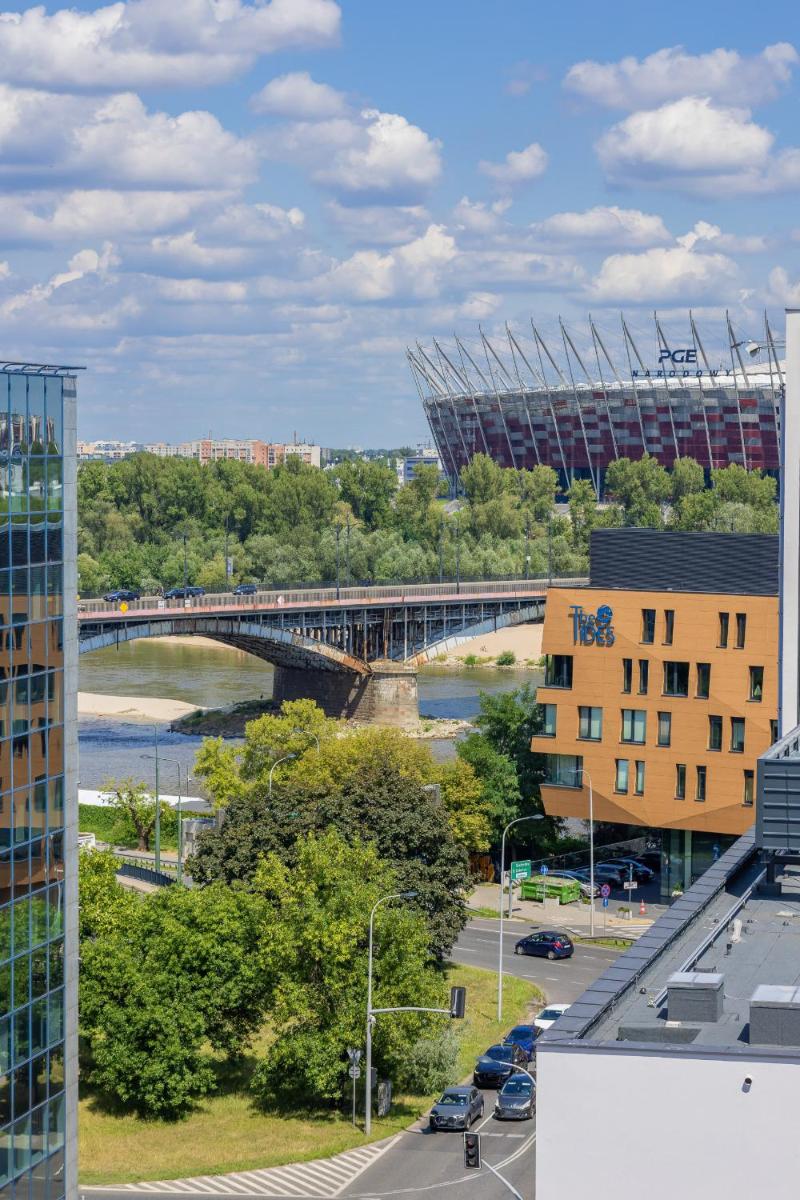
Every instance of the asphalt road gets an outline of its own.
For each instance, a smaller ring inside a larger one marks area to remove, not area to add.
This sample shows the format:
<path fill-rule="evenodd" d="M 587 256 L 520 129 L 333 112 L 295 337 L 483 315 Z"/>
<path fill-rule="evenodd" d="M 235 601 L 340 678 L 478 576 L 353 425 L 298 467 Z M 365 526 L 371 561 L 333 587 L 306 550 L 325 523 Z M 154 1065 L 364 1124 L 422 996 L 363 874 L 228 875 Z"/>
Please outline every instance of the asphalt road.
<path fill-rule="evenodd" d="M 546 959 L 514 955 L 514 946 L 517 940 L 530 930 L 529 924 L 518 921 L 504 923 L 504 973 L 531 980 L 539 986 L 550 1003 L 573 1003 L 621 952 L 611 948 L 593 945 L 576 945 L 572 958 L 550 961 Z M 498 922 L 491 919 L 477 918 L 469 922 L 450 955 L 455 962 L 496 971 L 498 967 Z"/>

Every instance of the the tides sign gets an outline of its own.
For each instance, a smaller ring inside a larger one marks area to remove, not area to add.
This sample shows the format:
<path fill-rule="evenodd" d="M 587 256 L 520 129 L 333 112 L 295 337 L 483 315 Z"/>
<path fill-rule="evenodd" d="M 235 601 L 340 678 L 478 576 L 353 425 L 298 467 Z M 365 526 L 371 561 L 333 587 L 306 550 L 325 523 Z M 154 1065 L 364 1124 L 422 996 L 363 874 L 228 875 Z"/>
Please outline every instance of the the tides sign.
<path fill-rule="evenodd" d="M 570 608 L 573 630 L 573 641 L 575 645 L 594 645 L 606 647 L 613 646 L 615 639 L 612 625 L 613 611 L 608 605 L 600 605 L 595 613 L 587 612 L 582 606 L 576 605 Z"/>
<path fill-rule="evenodd" d="M 632 377 L 637 378 L 691 377 L 706 376 L 714 377 L 730 373 L 721 369 L 713 369 L 705 370 L 697 368 L 697 349 L 693 348 L 676 349 L 672 351 L 665 348 L 660 351 L 657 369 L 632 370 Z"/>

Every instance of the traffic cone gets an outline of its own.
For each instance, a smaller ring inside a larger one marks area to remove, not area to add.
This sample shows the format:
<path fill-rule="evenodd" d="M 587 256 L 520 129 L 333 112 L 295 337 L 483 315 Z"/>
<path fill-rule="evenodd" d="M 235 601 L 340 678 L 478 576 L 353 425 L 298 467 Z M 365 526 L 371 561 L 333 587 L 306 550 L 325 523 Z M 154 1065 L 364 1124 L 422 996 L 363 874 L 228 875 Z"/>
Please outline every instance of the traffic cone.
<path fill-rule="evenodd" d="M 640 901 L 639 914 L 643 916 L 646 915 L 646 908 L 645 903 L 643 897 Z"/>

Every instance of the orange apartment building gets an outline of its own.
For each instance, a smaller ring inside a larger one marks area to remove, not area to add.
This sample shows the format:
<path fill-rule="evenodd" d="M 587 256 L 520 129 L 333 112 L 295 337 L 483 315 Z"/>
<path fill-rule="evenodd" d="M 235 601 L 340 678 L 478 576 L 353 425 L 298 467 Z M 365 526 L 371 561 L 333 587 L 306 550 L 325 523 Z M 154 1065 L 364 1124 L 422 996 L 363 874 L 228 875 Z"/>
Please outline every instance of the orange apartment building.
<path fill-rule="evenodd" d="M 549 589 L 543 638 L 546 667 L 545 685 L 539 689 L 543 731 L 533 739 L 532 749 L 547 756 L 542 795 L 546 811 L 558 816 L 588 818 L 591 783 L 594 820 L 662 829 L 662 891 L 688 886 L 731 842 L 754 822 L 755 761 L 777 737 L 778 581 L 778 538 L 760 535 L 668 533 L 644 529 L 608 529 L 592 534 L 589 586 Z"/>

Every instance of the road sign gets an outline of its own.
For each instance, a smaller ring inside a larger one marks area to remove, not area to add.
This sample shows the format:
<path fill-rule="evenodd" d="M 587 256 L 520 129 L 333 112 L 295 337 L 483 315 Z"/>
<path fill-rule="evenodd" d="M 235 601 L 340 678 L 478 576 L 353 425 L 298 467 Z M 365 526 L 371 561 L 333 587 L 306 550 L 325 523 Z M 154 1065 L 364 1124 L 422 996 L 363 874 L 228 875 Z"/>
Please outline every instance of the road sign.
<path fill-rule="evenodd" d="M 530 860 L 521 860 L 510 863 L 510 875 L 512 881 L 527 879 L 531 877 L 532 873 L 532 865 Z"/>
<path fill-rule="evenodd" d="M 120 606 L 120 610 L 123 614 L 128 612 L 128 607 L 129 607 L 127 602 L 123 601 Z"/>
<path fill-rule="evenodd" d="M 540 873 L 543 875 L 548 875 L 549 869 L 547 865 L 543 863 L 540 867 Z"/>
<path fill-rule="evenodd" d="M 602 885 L 600 890 L 602 898 L 606 899 L 610 896 L 611 892 L 611 887 L 607 883 Z"/>
<path fill-rule="evenodd" d="M 635 890 L 637 886 L 637 882 L 632 880 L 630 881 L 623 881 L 623 889 L 628 891 Z"/>
<path fill-rule="evenodd" d="M 352 1064 L 348 1069 L 348 1074 L 351 1079 L 356 1080 L 361 1077 L 361 1068 L 356 1064 Z"/>
<path fill-rule="evenodd" d="M 609 905 L 609 901 L 607 896 L 602 897 L 602 906 L 605 910 Z"/>
<path fill-rule="evenodd" d="M 362 1054 L 362 1050 L 348 1046 L 346 1053 L 351 1064 L 358 1064 Z"/>

